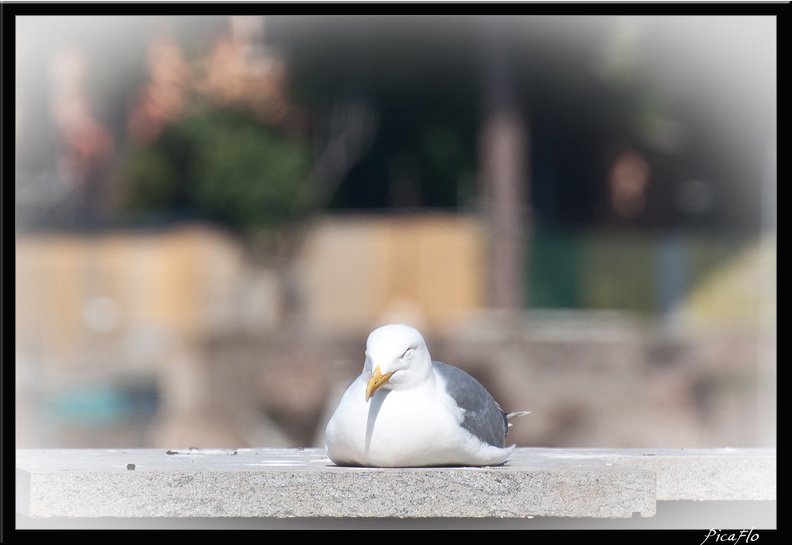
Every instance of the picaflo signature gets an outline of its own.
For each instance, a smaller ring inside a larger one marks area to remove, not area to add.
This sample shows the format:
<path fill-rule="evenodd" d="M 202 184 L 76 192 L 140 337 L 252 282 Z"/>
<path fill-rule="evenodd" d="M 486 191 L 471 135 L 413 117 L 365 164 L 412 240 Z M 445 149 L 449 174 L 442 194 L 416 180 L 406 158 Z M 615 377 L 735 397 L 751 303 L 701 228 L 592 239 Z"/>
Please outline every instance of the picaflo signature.
<path fill-rule="evenodd" d="M 745 543 L 754 542 L 759 539 L 759 535 L 752 527 L 750 530 L 732 531 L 723 531 L 719 529 L 710 529 L 705 538 L 700 545 L 702 545 L 712 538 L 713 538 L 712 543 L 721 542 L 727 542 L 733 545 L 740 543 L 743 539 Z"/>

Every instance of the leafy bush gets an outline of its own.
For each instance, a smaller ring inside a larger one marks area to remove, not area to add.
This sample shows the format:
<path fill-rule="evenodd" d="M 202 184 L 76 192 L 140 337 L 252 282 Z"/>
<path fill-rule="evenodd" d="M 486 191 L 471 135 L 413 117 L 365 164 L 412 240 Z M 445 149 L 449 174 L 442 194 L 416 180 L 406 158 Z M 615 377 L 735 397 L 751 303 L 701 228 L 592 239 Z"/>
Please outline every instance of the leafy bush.
<path fill-rule="evenodd" d="M 187 213 L 213 218 L 237 229 L 273 228 L 278 227 L 308 211 L 318 202 L 311 179 L 311 155 L 309 142 L 304 139 L 289 138 L 242 112 L 213 108 L 205 108 L 196 111 L 166 128 L 157 140 L 149 147 L 136 151 L 127 166 L 125 175 L 128 185 L 126 209 L 140 213 Z"/>

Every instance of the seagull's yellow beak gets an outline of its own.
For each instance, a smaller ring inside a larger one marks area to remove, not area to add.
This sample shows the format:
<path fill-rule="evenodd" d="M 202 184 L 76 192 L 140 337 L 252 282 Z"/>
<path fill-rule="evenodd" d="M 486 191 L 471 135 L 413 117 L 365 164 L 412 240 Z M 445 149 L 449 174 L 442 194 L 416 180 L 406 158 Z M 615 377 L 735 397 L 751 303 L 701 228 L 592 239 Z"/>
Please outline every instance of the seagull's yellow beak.
<path fill-rule="evenodd" d="M 366 389 L 366 402 L 372 397 L 374 393 L 386 383 L 393 374 L 392 372 L 383 375 L 379 366 L 377 366 L 369 380 Z"/>

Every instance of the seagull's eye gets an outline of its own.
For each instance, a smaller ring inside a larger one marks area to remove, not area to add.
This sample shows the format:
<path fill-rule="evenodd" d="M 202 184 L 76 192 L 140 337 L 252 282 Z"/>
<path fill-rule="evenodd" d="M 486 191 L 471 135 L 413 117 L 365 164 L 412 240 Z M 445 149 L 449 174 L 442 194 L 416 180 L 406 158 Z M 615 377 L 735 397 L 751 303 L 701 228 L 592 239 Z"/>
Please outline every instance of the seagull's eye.
<path fill-rule="evenodd" d="M 411 347 L 410 347 L 402 354 L 401 358 L 407 358 L 411 356 L 413 352 L 413 348 Z"/>

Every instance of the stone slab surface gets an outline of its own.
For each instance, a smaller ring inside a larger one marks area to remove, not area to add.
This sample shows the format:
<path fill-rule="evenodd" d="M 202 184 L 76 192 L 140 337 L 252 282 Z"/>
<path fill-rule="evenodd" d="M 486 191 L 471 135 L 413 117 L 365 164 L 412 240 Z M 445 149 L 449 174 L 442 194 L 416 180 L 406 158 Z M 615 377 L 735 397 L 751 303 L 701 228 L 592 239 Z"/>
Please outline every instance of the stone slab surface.
<path fill-rule="evenodd" d="M 555 460 L 566 459 L 634 467 L 654 472 L 657 476 L 657 501 L 757 501 L 776 500 L 776 450 L 772 448 L 722 448 L 718 449 L 517 449 L 511 458 L 517 460 L 523 457 L 544 457 Z"/>
<path fill-rule="evenodd" d="M 699 499 L 775 499 L 775 449 L 757 449 L 700 451 L 658 450 L 550 449 L 520 448 L 504 466 L 484 468 L 348 468 L 335 466 L 321 449 L 193 449 L 177 450 L 143 449 L 113 450 L 91 449 L 16 450 L 16 511 L 33 518 L 162 517 L 267 517 L 272 518 L 325 517 L 421 518 L 466 517 L 526 518 L 531 517 L 620 518 L 655 515 L 656 500 L 699 495 Z"/>

